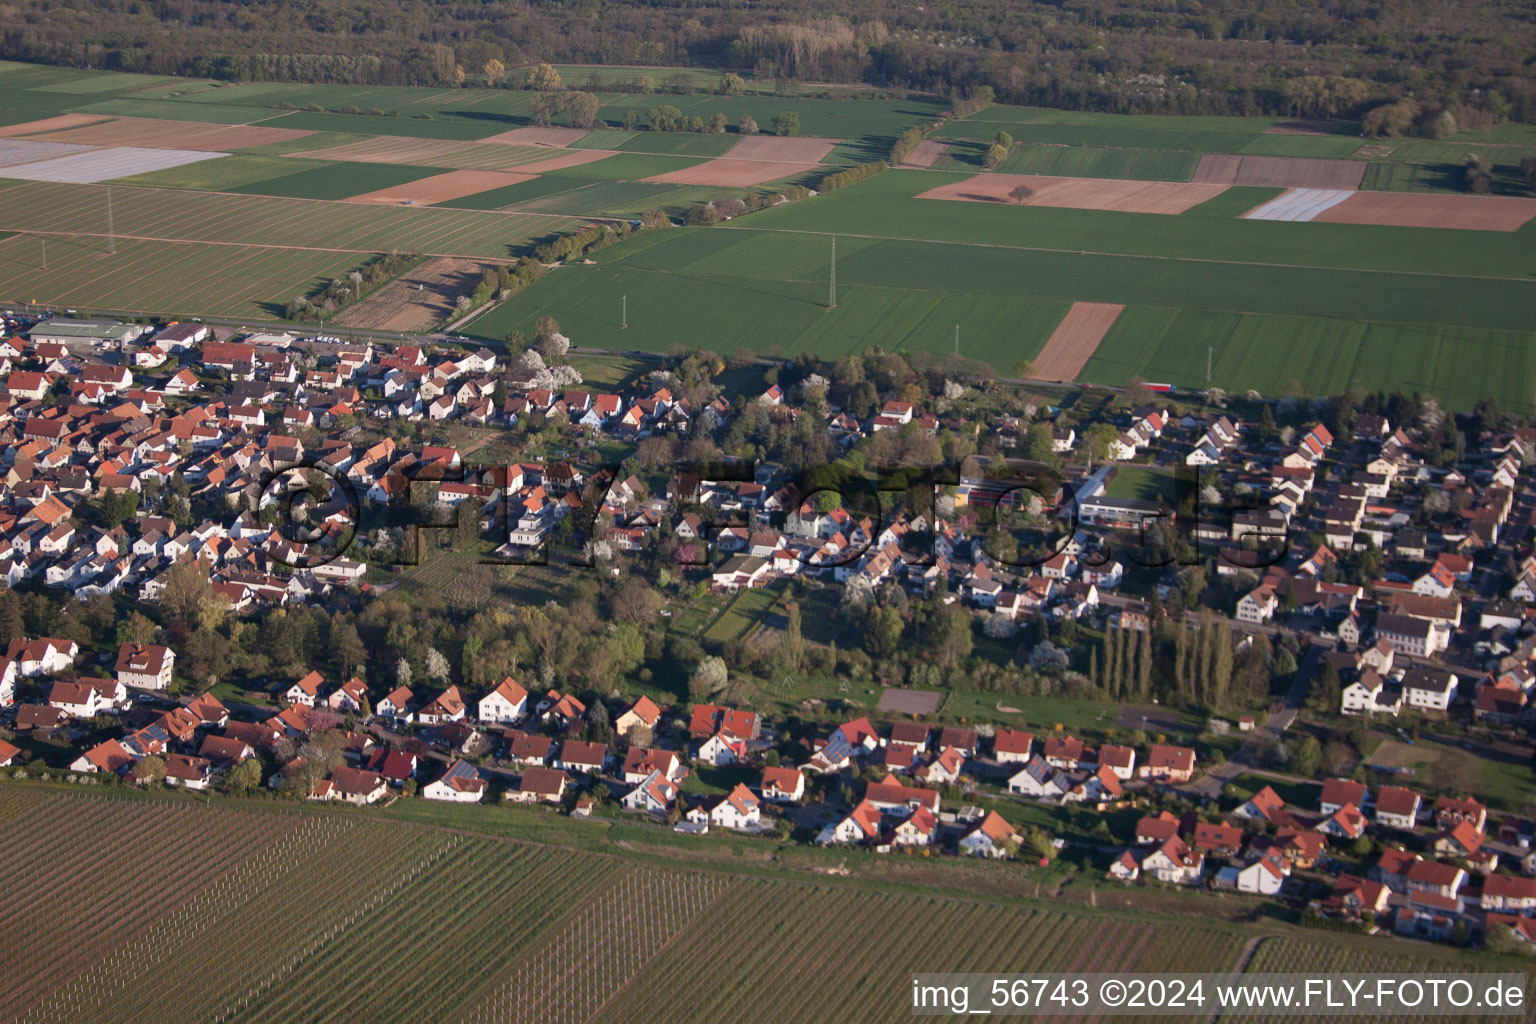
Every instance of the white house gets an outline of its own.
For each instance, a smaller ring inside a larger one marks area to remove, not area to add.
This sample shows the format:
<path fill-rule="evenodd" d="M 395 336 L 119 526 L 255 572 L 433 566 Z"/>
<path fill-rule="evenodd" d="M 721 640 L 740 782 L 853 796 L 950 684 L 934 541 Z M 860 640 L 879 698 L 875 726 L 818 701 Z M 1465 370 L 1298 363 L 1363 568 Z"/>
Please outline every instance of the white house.
<path fill-rule="evenodd" d="M 1203 854 L 1196 850 L 1192 850 L 1176 835 L 1166 840 L 1162 845 L 1145 856 L 1140 865 L 1141 869 L 1160 881 L 1176 884 L 1194 884 L 1199 881 L 1203 868 Z"/>
<path fill-rule="evenodd" d="M 805 791 L 805 777 L 798 769 L 783 767 L 766 767 L 763 772 L 762 780 L 759 789 L 764 799 L 776 802 L 793 803 L 803 799 Z"/>
<path fill-rule="evenodd" d="M 426 799 L 450 802 L 471 803 L 479 802 L 483 797 L 488 784 L 474 766 L 459 758 L 439 778 L 423 787 L 421 794 Z"/>
<path fill-rule="evenodd" d="M 677 786 L 659 771 L 653 771 L 628 794 L 622 798 L 621 805 L 628 810 L 655 814 L 663 814 L 671 807 L 677 796 Z"/>
<path fill-rule="evenodd" d="M 1037 755 L 1029 760 L 1021 769 L 1008 779 L 1008 788 L 1010 792 L 1042 800 L 1058 801 L 1071 790 L 1072 781 Z"/>
<path fill-rule="evenodd" d="M 285 700 L 292 705 L 301 705 L 313 707 L 317 704 L 319 689 L 323 679 L 318 671 L 311 671 L 293 684 L 284 693 Z"/>
<path fill-rule="evenodd" d="M 118 681 L 124 685 L 165 691 L 171 683 L 176 653 L 167 647 L 129 642 L 124 644 L 120 650 L 115 668 Z"/>
<path fill-rule="evenodd" d="M 1289 865 L 1281 858 L 1277 859 L 1262 855 L 1238 871 L 1236 888 L 1242 892 L 1270 895 L 1278 893 L 1290 872 Z"/>
<path fill-rule="evenodd" d="M 959 852 L 964 855 L 1002 858 L 1009 855 L 1010 845 L 1017 835 L 1016 830 L 995 811 L 991 811 L 974 829 L 961 838 L 958 845 Z"/>
<path fill-rule="evenodd" d="M 514 724 L 522 719 L 526 712 L 528 694 L 525 688 L 509 676 L 500 682 L 497 687 L 480 699 L 478 703 L 477 717 L 482 724 Z"/>

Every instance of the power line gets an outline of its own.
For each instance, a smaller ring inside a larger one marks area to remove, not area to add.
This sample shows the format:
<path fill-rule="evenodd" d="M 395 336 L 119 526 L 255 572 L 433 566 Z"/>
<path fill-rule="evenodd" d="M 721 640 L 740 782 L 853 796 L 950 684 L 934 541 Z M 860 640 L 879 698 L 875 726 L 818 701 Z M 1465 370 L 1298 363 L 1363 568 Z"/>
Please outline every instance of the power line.
<path fill-rule="evenodd" d="M 835 235 L 831 241 L 831 266 L 829 282 L 829 295 L 828 310 L 836 309 L 836 274 L 835 270 L 836 254 Z"/>

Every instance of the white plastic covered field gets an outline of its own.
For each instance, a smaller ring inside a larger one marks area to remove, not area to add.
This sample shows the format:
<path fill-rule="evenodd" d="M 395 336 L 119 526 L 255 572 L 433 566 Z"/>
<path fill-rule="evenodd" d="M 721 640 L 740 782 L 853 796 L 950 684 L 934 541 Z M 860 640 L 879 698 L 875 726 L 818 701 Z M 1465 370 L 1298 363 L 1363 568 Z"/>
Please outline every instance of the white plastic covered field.
<path fill-rule="evenodd" d="M 1280 196 L 1256 207 L 1243 215 L 1244 219 L 1305 222 L 1312 220 L 1320 214 L 1344 201 L 1356 193 L 1352 190 L 1312 189 L 1297 188 L 1288 190 Z"/>
<path fill-rule="evenodd" d="M 111 147 L 61 155 L 0 168 L 0 176 L 13 179 L 73 183 L 93 183 L 170 168 L 227 155 L 226 153 L 168 149 L 153 149 L 133 147 Z"/>

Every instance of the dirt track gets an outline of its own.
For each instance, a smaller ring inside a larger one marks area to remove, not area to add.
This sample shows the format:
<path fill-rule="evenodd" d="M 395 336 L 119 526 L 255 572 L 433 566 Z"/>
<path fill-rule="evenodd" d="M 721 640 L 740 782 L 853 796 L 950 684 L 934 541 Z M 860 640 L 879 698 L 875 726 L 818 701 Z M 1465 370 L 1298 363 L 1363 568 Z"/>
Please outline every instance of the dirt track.
<path fill-rule="evenodd" d="M 468 170 L 456 170 L 395 186 L 350 197 L 345 201 L 355 203 L 396 204 L 412 202 L 418 205 L 429 205 L 521 183 L 533 179 L 537 175 L 511 172 Z"/>
<path fill-rule="evenodd" d="M 1035 376 L 1041 379 L 1069 381 L 1076 378 L 1124 308 L 1122 304 L 1076 302 L 1058 325 L 1034 362 Z"/>
<path fill-rule="evenodd" d="M 1227 154 L 1206 154 L 1200 158 L 1192 182 L 1228 185 L 1346 190 L 1359 189 L 1366 165 L 1364 161 L 1309 158 L 1250 156 Z"/>
<path fill-rule="evenodd" d="M 923 192 L 918 198 L 1004 203 L 1010 205 L 1161 214 L 1179 214 L 1222 193 L 1228 186 L 1221 184 L 1184 183 L 989 173 L 982 174 Z M 1019 204 L 1008 194 L 1020 184 L 1034 190 L 1032 195 Z"/>

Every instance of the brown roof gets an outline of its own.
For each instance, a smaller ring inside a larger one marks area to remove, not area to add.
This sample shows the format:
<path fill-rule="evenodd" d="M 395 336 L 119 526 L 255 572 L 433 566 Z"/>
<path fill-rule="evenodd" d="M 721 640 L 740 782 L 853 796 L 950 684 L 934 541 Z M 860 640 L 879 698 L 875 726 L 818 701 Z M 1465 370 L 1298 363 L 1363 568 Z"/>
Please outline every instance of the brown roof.
<path fill-rule="evenodd" d="M 552 796 L 561 792 L 563 786 L 569 782 L 569 777 L 564 771 L 540 767 L 529 767 L 522 775 L 519 788 L 521 792 Z"/>

